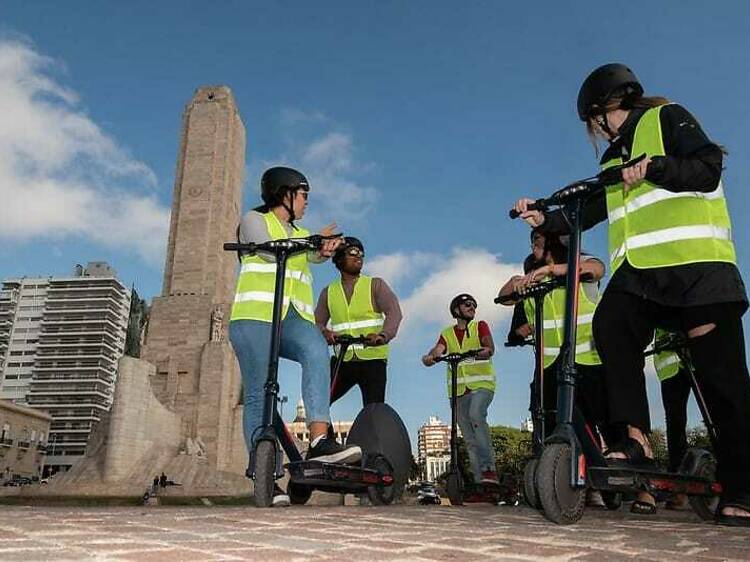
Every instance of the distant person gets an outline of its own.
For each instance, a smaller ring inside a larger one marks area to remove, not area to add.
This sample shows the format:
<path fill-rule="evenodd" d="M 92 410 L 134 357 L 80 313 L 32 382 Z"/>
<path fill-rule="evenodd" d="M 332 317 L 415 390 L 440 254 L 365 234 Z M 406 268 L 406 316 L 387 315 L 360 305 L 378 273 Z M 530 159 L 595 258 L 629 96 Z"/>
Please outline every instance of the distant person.
<path fill-rule="evenodd" d="M 484 320 L 475 320 L 477 304 L 476 299 L 468 294 L 461 294 L 453 298 L 449 306 L 450 313 L 456 320 L 455 324 L 447 327 L 442 331 L 435 346 L 421 359 L 425 366 L 434 366 L 436 358 L 448 353 L 460 353 L 478 350 L 475 360 L 460 364 L 458 368 L 457 393 L 458 423 L 464 438 L 469 456 L 472 473 L 476 484 L 499 485 L 489 427 L 486 420 L 488 408 L 494 397 L 495 386 L 495 374 L 491 359 L 495 349 L 489 325 Z M 448 395 L 452 395 L 451 372 L 448 367 Z M 483 498 L 471 498 L 476 502 Z"/>

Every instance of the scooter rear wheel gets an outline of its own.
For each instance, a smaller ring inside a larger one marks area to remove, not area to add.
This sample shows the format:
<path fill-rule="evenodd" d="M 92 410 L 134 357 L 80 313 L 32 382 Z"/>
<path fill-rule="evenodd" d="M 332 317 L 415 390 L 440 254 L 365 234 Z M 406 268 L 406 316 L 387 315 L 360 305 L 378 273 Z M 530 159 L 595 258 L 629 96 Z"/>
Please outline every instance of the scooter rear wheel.
<path fill-rule="evenodd" d="M 532 458 L 525 464 L 523 475 L 523 488 L 524 498 L 527 504 L 535 509 L 541 509 L 541 504 L 537 488 L 536 477 L 536 473 L 538 466 L 538 458 Z"/>
<path fill-rule="evenodd" d="M 716 478 L 716 462 L 714 456 L 708 451 L 702 449 L 690 448 L 687 452 L 682 462 L 680 471 L 690 475 L 700 477 L 714 482 Z M 689 503 L 696 514 L 704 520 L 709 521 L 713 521 L 718 506 L 719 500 L 719 496 L 689 496 Z"/>
<path fill-rule="evenodd" d="M 571 486 L 571 471 L 572 449 L 568 443 L 553 443 L 545 447 L 539 461 L 536 473 L 536 478 L 539 496 L 544 515 L 551 521 L 558 524 L 571 524 L 577 522 L 582 516 L 585 506 L 585 487 L 576 488 Z"/>
<path fill-rule="evenodd" d="M 254 499 L 257 507 L 271 507 L 273 500 L 273 495 L 275 479 L 276 465 L 276 455 L 275 444 L 269 440 L 263 440 L 256 443 L 254 454 Z"/>
<path fill-rule="evenodd" d="M 374 505 L 389 505 L 401 494 L 395 480 L 392 485 L 386 486 L 381 484 L 377 485 L 368 486 L 367 491 L 370 502 Z M 365 465 L 368 468 L 375 470 L 382 474 L 393 475 L 394 471 L 390 463 L 382 454 L 368 456 Z"/>
<path fill-rule="evenodd" d="M 303 505 L 310 499 L 313 489 L 309 486 L 295 483 L 290 481 L 287 488 L 287 492 L 289 496 L 291 505 Z"/>
<path fill-rule="evenodd" d="M 446 482 L 446 492 L 452 505 L 458 506 L 463 505 L 462 480 L 460 474 L 456 473 L 449 473 Z"/>

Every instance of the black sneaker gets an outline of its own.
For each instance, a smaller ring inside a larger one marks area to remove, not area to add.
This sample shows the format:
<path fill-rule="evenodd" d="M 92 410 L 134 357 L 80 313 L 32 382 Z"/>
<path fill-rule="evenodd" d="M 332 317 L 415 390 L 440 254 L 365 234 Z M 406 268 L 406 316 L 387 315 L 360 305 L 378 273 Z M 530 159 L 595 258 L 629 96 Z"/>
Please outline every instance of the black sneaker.
<path fill-rule="evenodd" d="M 355 445 L 343 446 L 334 439 L 325 436 L 319 440 L 315 446 L 309 448 L 306 456 L 307 460 L 313 460 L 325 463 L 353 463 L 360 460 L 362 456 L 361 448 Z"/>
<path fill-rule="evenodd" d="M 274 484 L 274 489 L 272 503 L 272 507 L 285 507 L 290 506 L 290 497 L 278 484 Z"/>

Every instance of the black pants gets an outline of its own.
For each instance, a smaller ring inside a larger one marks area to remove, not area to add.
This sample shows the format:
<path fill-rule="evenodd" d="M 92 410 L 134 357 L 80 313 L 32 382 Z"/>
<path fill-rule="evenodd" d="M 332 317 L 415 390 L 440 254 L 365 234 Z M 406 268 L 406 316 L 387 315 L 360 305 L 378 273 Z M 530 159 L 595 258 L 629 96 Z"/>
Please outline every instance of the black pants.
<path fill-rule="evenodd" d="M 643 351 L 652 339 L 656 326 L 672 331 L 686 331 L 712 322 L 717 327 L 708 333 L 690 340 L 689 348 L 696 371 L 696 377 L 719 435 L 716 451 L 718 480 L 723 485 L 723 500 L 750 505 L 750 379 L 747 368 L 741 314 L 734 304 L 723 304 L 678 308 L 666 307 L 631 294 L 614 291 L 606 291 L 596 310 L 593 326 L 597 348 L 605 366 L 610 422 L 634 426 L 646 432 L 650 431 L 650 420 L 645 383 Z"/>
<path fill-rule="evenodd" d="M 607 401 L 604 371 L 602 365 L 592 366 L 576 364 L 577 379 L 575 393 L 575 404 L 586 422 L 600 431 L 605 438 L 608 433 L 606 423 L 607 417 Z M 559 366 L 559 361 L 557 360 L 548 367 L 544 369 L 543 394 L 545 417 L 545 436 L 549 436 L 554 429 L 556 422 L 557 392 L 557 373 Z M 530 410 L 533 411 L 534 393 L 534 381 L 531 385 L 532 396 Z"/>
<path fill-rule="evenodd" d="M 333 372 L 336 360 L 334 356 L 331 362 L 331 388 L 330 403 L 332 404 L 347 393 L 353 386 L 358 385 L 362 395 L 363 407 L 371 403 L 384 402 L 386 385 L 386 371 L 387 361 L 382 359 L 362 361 L 343 361 L 337 375 Z"/>
<path fill-rule="evenodd" d="M 686 433 L 687 421 L 687 405 L 691 389 L 689 376 L 686 370 L 681 369 L 678 373 L 661 383 L 661 393 L 663 406 L 665 411 L 667 440 L 669 463 L 669 472 L 677 471 L 687 450 L 687 437 Z"/>

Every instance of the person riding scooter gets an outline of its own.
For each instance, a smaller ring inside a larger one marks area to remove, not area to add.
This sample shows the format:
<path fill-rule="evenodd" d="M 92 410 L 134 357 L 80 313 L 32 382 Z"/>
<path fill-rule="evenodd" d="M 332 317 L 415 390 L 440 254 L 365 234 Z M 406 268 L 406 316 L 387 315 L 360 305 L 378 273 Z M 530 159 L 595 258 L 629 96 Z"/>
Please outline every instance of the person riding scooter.
<path fill-rule="evenodd" d="M 321 263 L 333 255 L 341 240 L 325 240 L 319 252 L 295 255 L 287 261 L 280 356 L 302 364 L 302 394 L 306 408 L 311 441 L 306 458 L 326 462 L 353 462 L 362 457 L 359 446 L 344 447 L 326 435 L 329 422 L 329 399 L 330 381 L 327 344 L 314 323 L 311 263 Z M 264 388 L 268 366 L 276 264 L 273 256 L 261 253 L 241 256 L 241 267 L 229 327 L 229 337 L 238 359 L 242 376 L 244 404 L 243 415 L 243 432 L 248 451 L 252 451 L 263 416 Z M 260 243 L 266 241 L 308 236 L 309 232 L 294 223 L 305 214 L 310 187 L 305 176 L 296 170 L 285 167 L 273 167 L 264 172 L 261 181 L 262 205 L 248 212 L 239 227 L 238 238 L 240 243 Z M 276 485 L 273 505 L 289 505 L 289 497 Z M 325 235 L 334 234 L 335 224 L 331 224 L 320 232 Z"/>
<path fill-rule="evenodd" d="M 362 395 L 363 406 L 376 402 L 384 402 L 387 376 L 388 343 L 396 336 L 402 315 L 397 297 L 382 278 L 365 276 L 361 273 L 365 253 L 363 245 L 359 239 L 346 236 L 333 257 L 333 262 L 340 272 L 340 279 L 333 282 L 321 292 L 315 310 L 316 324 L 329 344 L 335 344 L 338 335 L 366 336 L 366 345 L 353 345 L 348 348 L 338 373 L 331 373 L 332 379 L 330 400 L 332 404 L 347 393 L 353 386 L 358 385 Z"/>
<path fill-rule="evenodd" d="M 608 144 L 600 163 L 604 170 L 633 158 L 638 162 L 621 170 L 622 182 L 610 186 L 587 201 L 582 218 L 585 229 L 608 219 L 611 280 L 599 304 L 593 323 L 598 352 L 604 362 L 611 421 L 623 425 L 628 437 L 611 449 L 609 456 L 637 466 L 654 457 L 648 439 L 650 420 L 644 375 L 644 351 L 657 327 L 687 333 L 689 351 L 696 368 L 697 378 L 717 429 L 717 477 L 723 491 L 716 518 L 722 524 L 750 526 L 750 416 L 750 388 L 741 318 L 749 304 L 738 268 L 727 204 L 721 179 L 723 156 L 721 147 L 710 141 L 695 118 L 686 109 L 661 97 L 644 97 L 644 88 L 628 66 L 610 63 L 594 70 L 582 84 L 578 98 L 578 113 L 595 145 L 600 138 Z M 546 232 L 565 234 L 570 230 L 569 218 L 559 211 L 548 213 L 528 208 L 535 200 L 524 198 L 517 201 L 513 210 L 531 225 Z"/>
<path fill-rule="evenodd" d="M 455 324 L 447 327 L 442 331 L 436 345 L 421 359 L 425 366 L 435 365 L 435 359 L 447 353 L 461 353 L 473 350 L 479 350 L 474 361 L 462 363 L 458 368 L 457 404 L 458 412 L 458 423 L 464 438 L 468 452 L 475 484 L 498 485 L 499 481 L 496 471 L 494 453 L 488 425 L 486 420 L 488 408 L 494 396 L 495 386 L 495 374 L 491 359 L 495 349 L 489 325 L 484 321 L 475 320 L 477 301 L 471 295 L 463 293 L 453 298 L 449 307 L 450 313 L 456 320 Z M 451 395 L 451 374 L 448 368 L 448 394 Z"/>

